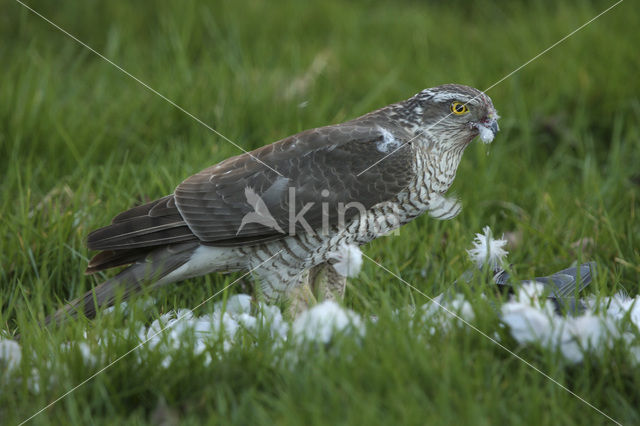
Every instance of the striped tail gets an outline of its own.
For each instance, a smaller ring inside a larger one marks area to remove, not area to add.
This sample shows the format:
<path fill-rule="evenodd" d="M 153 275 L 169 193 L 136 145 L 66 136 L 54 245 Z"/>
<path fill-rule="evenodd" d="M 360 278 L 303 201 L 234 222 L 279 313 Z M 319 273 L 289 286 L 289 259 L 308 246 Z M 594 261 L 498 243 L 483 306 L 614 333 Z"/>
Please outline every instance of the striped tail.
<path fill-rule="evenodd" d="M 65 306 L 45 319 L 45 325 L 55 324 L 59 325 L 82 314 L 90 319 L 95 317 L 97 312 L 100 308 L 112 306 L 119 295 L 125 300 L 137 293 L 146 285 L 156 285 L 158 281 L 188 262 L 199 243 L 195 242 L 175 244 L 159 248 L 150 252 L 144 259 L 133 264 L 118 274 L 89 291 L 82 296 L 70 302 Z"/>

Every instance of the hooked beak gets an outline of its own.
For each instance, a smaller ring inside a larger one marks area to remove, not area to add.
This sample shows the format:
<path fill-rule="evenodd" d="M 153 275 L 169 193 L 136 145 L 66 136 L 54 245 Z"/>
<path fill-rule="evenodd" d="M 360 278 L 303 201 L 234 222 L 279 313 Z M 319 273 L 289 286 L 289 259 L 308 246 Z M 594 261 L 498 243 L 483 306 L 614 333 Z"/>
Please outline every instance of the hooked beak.
<path fill-rule="evenodd" d="M 497 121 L 498 120 L 494 119 L 490 121 L 489 129 L 494 133 L 494 137 L 496 135 L 499 130 L 499 126 Z"/>
<path fill-rule="evenodd" d="M 497 115 L 493 115 L 485 120 L 481 121 L 483 122 L 474 123 L 473 126 L 475 128 L 479 131 L 479 136 L 483 143 L 487 144 L 492 142 L 495 136 L 499 130 L 499 126 L 497 120 L 499 118 Z"/>

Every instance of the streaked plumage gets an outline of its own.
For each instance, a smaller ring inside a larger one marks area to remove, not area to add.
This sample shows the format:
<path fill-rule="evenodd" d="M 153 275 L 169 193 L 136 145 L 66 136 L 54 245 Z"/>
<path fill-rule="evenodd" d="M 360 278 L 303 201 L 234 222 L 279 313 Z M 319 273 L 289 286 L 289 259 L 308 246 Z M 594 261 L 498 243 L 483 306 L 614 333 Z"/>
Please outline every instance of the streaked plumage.
<path fill-rule="evenodd" d="M 439 219 L 453 218 L 460 210 L 459 202 L 444 196 L 453 181 L 463 150 L 479 132 L 495 134 L 497 115 L 490 99 L 478 90 L 462 85 L 446 85 L 422 91 L 408 100 L 391 105 L 344 123 L 305 131 L 251 152 L 227 159 L 186 179 L 170 195 L 119 214 L 110 225 L 93 232 L 88 236 L 88 248 L 101 251 L 89 263 L 87 273 L 130 264 L 127 269 L 94 289 L 99 306 L 112 304 L 116 288 L 125 286 L 127 295 L 136 291 L 142 283 L 151 282 L 160 285 L 211 272 L 248 270 L 279 253 L 255 271 L 265 296 L 271 298 L 281 296 L 298 284 L 305 271 L 328 261 L 328 254 L 344 243 L 362 245 L 426 212 Z M 87 316 L 94 316 L 96 308 L 89 293 L 55 314 L 56 322 L 81 307 Z M 315 203 L 304 214 L 307 224 L 291 223 L 289 199 L 299 213 L 309 203 Z M 459 115 L 452 110 L 454 104 L 465 104 L 469 111 Z M 265 213 L 275 222 L 248 219 Z M 356 201 L 363 209 L 343 207 Z"/>

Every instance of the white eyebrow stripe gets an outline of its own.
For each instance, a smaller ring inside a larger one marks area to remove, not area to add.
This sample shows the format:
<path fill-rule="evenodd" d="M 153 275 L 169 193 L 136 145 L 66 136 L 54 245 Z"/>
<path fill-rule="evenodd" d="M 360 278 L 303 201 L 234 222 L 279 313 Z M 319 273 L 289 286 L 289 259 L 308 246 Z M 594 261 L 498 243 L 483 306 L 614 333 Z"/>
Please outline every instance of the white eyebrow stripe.
<path fill-rule="evenodd" d="M 426 93 L 431 97 L 433 101 L 438 102 L 442 102 L 456 100 L 461 100 L 461 95 L 459 94 L 448 92 L 437 92 L 427 91 Z"/>
<path fill-rule="evenodd" d="M 486 103 L 487 96 L 484 92 L 474 97 L 470 97 L 467 95 L 463 95 L 459 93 L 445 92 L 436 92 L 429 90 L 424 91 L 424 93 L 429 96 L 435 102 L 444 102 L 457 100 L 467 104 L 475 99 L 479 99 Z"/>

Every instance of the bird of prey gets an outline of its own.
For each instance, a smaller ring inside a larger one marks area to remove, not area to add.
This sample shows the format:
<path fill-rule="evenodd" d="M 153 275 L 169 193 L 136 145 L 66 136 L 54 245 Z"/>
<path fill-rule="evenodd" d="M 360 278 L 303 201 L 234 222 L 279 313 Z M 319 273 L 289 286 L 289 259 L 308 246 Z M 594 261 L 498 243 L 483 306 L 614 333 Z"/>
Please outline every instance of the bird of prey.
<path fill-rule="evenodd" d="M 113 304 L 118 293 L 125 299 L 147 285 L 159 286 L 214 272 L 254 270 L 263 297 L 268 300 L 284 296 L 301 283 L 312 268 L 331 268 L 331 254 L 343 245 L 363 245 L 427 212 L 436 219 L 451 219 L 461 210 L 458 200 L 444 196 L 453 181 L 464 150 L 477 135 L 488 144 L 498 131 L 498 116 L 490 98 L 479 90 L 463 85 L 448 84 L 421 91 L 407 100 L 395 103 L 343 123 L 307 130 L 250 152 L 229 158 L 186 179 L 169 195 L 118 214 L 109 225 L 88 235 L 88 249 L 101 251 L 89 261 L 86 273 L 92 273 L 120 266 L 128 267 L 49 317 L 48 322 L 58 322 L 82 312 L 92 318 L 99 307 Z"/>

